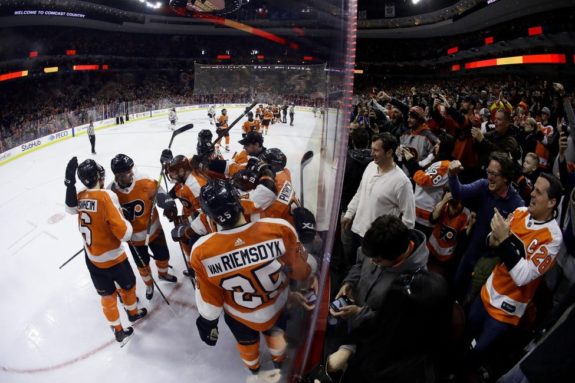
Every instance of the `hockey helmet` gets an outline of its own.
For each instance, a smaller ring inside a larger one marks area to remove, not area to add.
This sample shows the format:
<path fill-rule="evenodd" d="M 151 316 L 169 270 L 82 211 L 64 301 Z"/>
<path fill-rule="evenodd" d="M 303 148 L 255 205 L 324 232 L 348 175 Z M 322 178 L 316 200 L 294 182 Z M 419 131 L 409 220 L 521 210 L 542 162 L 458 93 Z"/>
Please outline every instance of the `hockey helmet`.
<path fill-rule="evenodd" d="M 124 154 L 117 154 L 111 161 L 111 166 L 112 172 L 116 175 L 120 173 L 124 173 L 129 171 L 133 169 L 134 165 L 134 161 L 128 156 Z"/>
<path fill-rule="evenodd" d="M 256 188 L 258 181 L 258 173 L 251 169 L 243 169 L 233 175 L 232 179 L 232 183 L 235 187 L 244 192 L 250 191 Z"/>
<path fill-rule="evenodd" d="M 104 174 L 103 167 L 99 166 L 93 159 L 88 159 L 79 164 L 77 171 L 77 175 L 80 180 L 86 187 L 91 188 L 95 187 L 99 179 L 102 179 Z"/>
<path fill-rule="evenodd" d="M 167 178 L 171 181 L 176 182 L 183 183 L 187 177 L 189 172 L 192 170 L 191 165 L 187 157 L 183 155 L 176 155 L 167 165 Z"/>
<path fill-rule="evenodd" d="M 197 154 L 202 157 L 207 156 L 215 152 L 215 148 L 209 140 L 204 142 L 200 140 L 197 144 Z"/>
<path fill-rule="evenodd" d="M 278 172 L 284 169 L 286 165 L 287 161 L 285 154 L 278 148 L 270 148 L 265 151 L 263 155 L 263 160 L 268 163 L 274 172 Z"/>
<path fill-rule="evenodd" d="M 211 141 L 213 137 L 213 133 L 208 129 L 202 129 L 198 134 L 198 141 L 201 142 L 211 142 Z"/>
<path fill-rule="evenodd" d="M 201 188 L 200 195 L 200 202 L 202 210 L 212 219 L 224 228 L 231 228 L 236 224 L 243 211 L 238 192 L 229 181 L 218 179 L 213 179 Z"/>
<path fill-rule="evenodd" d="M 253 112 L 251 111 L 250 110 L 247 114 L 247 116 L 249 120 L 253 120 L 254 116 Z"/>
<path fill-rule="evenodd" d="M 224 115 L 228 114 L 227 113 L 227 108 L 226 110 L 225 108 L 221 110 L 221 113 Z"/>

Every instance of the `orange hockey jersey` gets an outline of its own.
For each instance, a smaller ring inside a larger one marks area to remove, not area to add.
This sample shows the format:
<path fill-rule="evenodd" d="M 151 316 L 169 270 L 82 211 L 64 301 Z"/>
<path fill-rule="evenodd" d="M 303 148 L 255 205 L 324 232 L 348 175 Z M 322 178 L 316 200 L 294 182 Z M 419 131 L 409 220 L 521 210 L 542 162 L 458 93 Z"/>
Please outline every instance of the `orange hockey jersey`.
<path fill-rule="evenodd" d="M 255 120 L 251 121 L 248 120 L 243 123 L 242 129 L 245 134 L 246 134 L 251 131 L 260 131 L 260 122 L 259 120 Z"/>
<path fill-rule="evenodd" d="M 220 128 L 227 128 L 228 126 L 228 116 L 226 115 L 220 115 L 218 118 L 217 122 L 220 124 Z"/>
<path fill-rule="evenodd" d="M 131 243 L 136 246 L 144 246 L 146 237 L 148 221 L 150 218 L 150 210 L 152 207 L 152 202 L 157 186 L 157 181 L 137 175 L 136 175 L 132 184 L 129 188 L 122 189 L 114 182 L 109 187 L 117 196 L 125 216 L 131 224 L 133 228 L 133 233 L 131 239 Z M 150 233 L 150 241 L 152 241 L 161 233 L 161 225 L 156 207 L 154 207 Z"/>
<path fill-rule="evenodd" d="M 109 190 L 99 189 L 89 189 L 78 192 L 78 204 L 75 211 L 78 215 L 79 230 L 82 234 L 87 255 L 91 262 L 98 268 L 107 269 L 127 259 L 121 242 L 130 240 L 132 233 L 132 225 L 123 217 L 117 196 Z M 75 212 L 71 208 L 67 208 L 68 212 Z"/>
<path fill-rule="evenodd" d="M 446 203 L 440 213 L 439 219 L 434 228 L 428 240 L 427 246 L 431 254 L 439 261 L 444 262 L 453 258 L 455 249 L 457 244 L 458 236 L 461 232 L 467 228 L 470 212 L 467 208 L 464 208 L 462 212 L 454 217 L 450 217 L 448 213 L 449 205 Z"/>
<path fill-rule="evenodd" d="M 535 153 L 537 154 L 539 161 L 539 169 L 547 169 L 549 166 L 550 155 L 551 157 L 550 150 L 546 146 L 554 133 L 554 128 L 550 125 L 544 126 L 538 121 L 538 126 L 539 130 L 543 133 L 543 137 L 542 141 L 536 141 Z"/>
<path fill-rule="evenodd" d="M 217 319 L 223 310 L 230 316 L 256 331 L 265 331 L 272 327 L 287 303 L 289 279 L 303 280 L 309 277 L 312 267 L 306 262 L 307 254 L 299 242 L 294 228 L 282 219 L 263 219 L 239 227 L 210 234 L 199 239 L 193 247 L 190 264 L 196 273 L 198 288 L 195 292 L 197 305 L 200 315 L 209 320 Z"/>
<path fill-rule="evenodd" d="M 430 227 L 433 226 L 429 220 L 432 212 L 437 203 L 441 200 L 443 193 L 443 186 L 448 182 L 448 169 L 450 161 L 438 161 L 433 163 L 425 170 L 419 170 L 413 174 L 413 179 L 416 184 L 414 194 L 416 213 L 416 222 L 422 225 Z"/>
<path fill-rule="evenodd" d="M 510 229 L 513 236 L 522 243 L 522 259 L 509 271 L 503 263 L 498 263 L 481 289 L 481 298 L 486 309 L 490 316 L 501 322 L 517 325 L 525 312 L 527 306 L 533 297 L 544 273 L 554 264 L 562 239 L 561 231 L 555 219 L 545 222 L 538 222 L 533 220 L 525 207 L 520 207 L 513 212 L 510 224 Z"/>
<path fill-rule="evenodd" d="M 201 187 L 205 185 L 207 181 L 205 177 L 196 171 L 192 171 L 186 180 L 184 184 L 177 184 L 175 187 L 175 193 L 178 199 L 182 202 L 183 208 L 183 215 L 187 216 L 191 216 L 200 209 L 199 195 Z"/>

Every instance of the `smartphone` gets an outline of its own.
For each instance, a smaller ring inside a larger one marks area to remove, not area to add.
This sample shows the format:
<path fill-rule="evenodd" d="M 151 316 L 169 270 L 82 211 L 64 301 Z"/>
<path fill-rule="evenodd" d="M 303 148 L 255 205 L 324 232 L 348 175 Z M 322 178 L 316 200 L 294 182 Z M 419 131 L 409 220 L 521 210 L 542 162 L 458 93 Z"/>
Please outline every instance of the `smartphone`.
<path fill-rule="evenodd" d="M 315 304 L 317 300 L 317 296 L 314 290 L 312 289 L 308 289 L 310 290 L 303 290 L 301 291 L 302 295 L 306 298 L 306 303 L 310 305 L 314 305 Z"/>
<path fill-rule="evenodd" d="M 337 299 L 332 302 L 331 301 L 330 307 L 334 312 L 338 312 L 342 309 L 341 308 L 346 306 L 352 304 L 352 302 L 348 297 L 344 296 L 341 297 Z"/>

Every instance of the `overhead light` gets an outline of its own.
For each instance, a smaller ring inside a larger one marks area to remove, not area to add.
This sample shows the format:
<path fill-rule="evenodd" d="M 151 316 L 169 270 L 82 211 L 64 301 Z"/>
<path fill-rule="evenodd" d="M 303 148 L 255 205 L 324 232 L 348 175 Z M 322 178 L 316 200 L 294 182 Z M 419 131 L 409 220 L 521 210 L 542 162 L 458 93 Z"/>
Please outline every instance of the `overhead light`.
<path fill-rule="evenodd" d="M 415 5 L 419 3 L 421 1 L 419 0 L 412 0 L 412 4 Z"/>

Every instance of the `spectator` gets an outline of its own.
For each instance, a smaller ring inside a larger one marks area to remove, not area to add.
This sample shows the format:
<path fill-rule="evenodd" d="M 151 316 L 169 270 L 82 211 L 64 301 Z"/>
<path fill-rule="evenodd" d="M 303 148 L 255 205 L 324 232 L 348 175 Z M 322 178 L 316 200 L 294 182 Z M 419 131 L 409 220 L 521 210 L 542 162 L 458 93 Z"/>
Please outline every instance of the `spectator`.
<path fill-rule="evenodd" d="M 467 366 L 473 368 L 479 366 L 485 354 L 497 339 L 518 325 L 535 293 L 543 275 L 553 266 L 562 240 L 560 228 L 555 220 L 557 206 L 562 194 L 562 188 L 558 179 L 551 175 L 544 173 L 537 179 L 529 207 L 518 207 L 507 219 L 496 209 L 491 224 L 491 231 L 488 237 L 488 243 L 494 255 L 501 258 L 482 288 L 480 296 L 476 298 L 470 310 L 467 337 L 470 342 L 475 336 L 476 342 L 466 358 Z"/>
<path fill-rule="evenodd" d="M 463 169 L 459 161 L 452 161 L 449 166 L 449 187 L 454 198 L 463 201 L 464 205 L 477 213 L 477 219 L 470 240 L 469 246 L 463 255 L 462 259 L 455 276 L 454 286 L 457 299 L 461 302 L 467 302 L 467 294 L 471 273 L 478 259 L 488 254 L 488 249 L 485 243 L 485 239 L 490 229 L 490 224 L 495 208 L 505 217 L 519 207 L 524 206 L 524 202 L 511 184 L 513 177 L 513 163 L 506 153 L 496 152 L 491 155 L 487 171 L 487 177 L 465 185 L 460 184 L 457 174 Z"/>
<path fill-rule="evenodd" d="M 410 181 L 405 174 L 394 162 L 394 154 L 398 146 L 397 140 L 389 133 L 383 133 L 372 138 L 371 146 L 373 161 L 368 164 L 364 172 L 358 189 L 348 206 L 345 214 L 341 221 L 342 229 L 347 230 L 351 225 L 351 230 L 354 234 L 354 244 L 353 249 L 357 249 L 365 233 L 374 220 L 382 214 L 390 214 L 400 217 L 407 227 L 413 228 L 415 221 L 415 208 L 413 192 Z"/>

